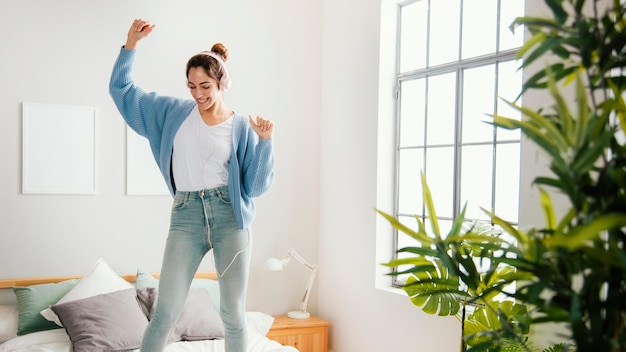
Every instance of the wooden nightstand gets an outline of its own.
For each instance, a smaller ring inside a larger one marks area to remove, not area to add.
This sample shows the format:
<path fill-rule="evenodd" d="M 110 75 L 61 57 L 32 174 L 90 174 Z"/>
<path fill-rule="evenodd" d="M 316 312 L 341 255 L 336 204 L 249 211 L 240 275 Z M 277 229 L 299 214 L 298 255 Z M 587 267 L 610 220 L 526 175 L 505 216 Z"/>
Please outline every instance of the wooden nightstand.
<path fill-rule="evenodd" d="M 301 352 L 327 352 L 328 346 L 328 330 L 329 322 L 313 316 L 307 319 L 294 319 L 290 318 L 285 315 L 276 316 L 273 324 L 267 335 L 267 337 L 284 345 L 293 346 Z"/>

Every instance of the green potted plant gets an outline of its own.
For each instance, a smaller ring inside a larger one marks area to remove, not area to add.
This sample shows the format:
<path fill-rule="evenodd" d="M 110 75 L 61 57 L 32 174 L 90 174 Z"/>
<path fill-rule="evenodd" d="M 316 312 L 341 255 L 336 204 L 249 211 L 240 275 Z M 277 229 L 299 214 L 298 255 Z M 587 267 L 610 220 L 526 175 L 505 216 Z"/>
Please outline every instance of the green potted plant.
<path fill-rule="evenodd" d="M 399 258 L 384 265 L 397 269 L 390 275 L 410 275 L 403 288 L 415 304 L 427 312 L 445 315 L 456 314 L 470 302 L 476 309 L 464 318 L 463 340 L 471 350 L 505 350 L 514 345 L 528 351 L 534 350 L 527 336 L 529 326 L 537 324 L 556 323 L 565 325 L 569 333 L 562 338 L 580 351 L 626 351 L 626 171 L 626 105 L 622 97 L 626 86 L 626 28 L 625 5 L 618 1 L 544 0 L 552 14 L 552 18 L 518 17 L 511 28 L 524 26 L 532 36 L 518 52 L 524 67 L 546 61 L 545 67 L 524 82 L 523 91 L 543 90 L 552 97 L 553 104 L 536 110 L 508 102 L 523 114 L 522 121 L 501 116 L 492 116 L 491 122 L 500 128 L 518 129 L 547 155 L 551 174 L 534 178 L 534 184 L 539 191 L 545 221 L 524 232 L 490 212 L 492 226 L 508 235 L 503 237 L 471 225 L 464 230 L 464 210 L 455 220 L 449 234 L 440 233 L 434 206 L 424 179 L 424 200 L 428 218 L 416 217 L 416 228 L 410 228 L 391 215 L 379 211 L 397 230 L 414 238 L 419 245 L 400 249 Z M 562 216 L 552 204 L 552 191 L 566 196 L 568 207 Z M 573 88 L 575 99 L 568 99 L 563 91 L 566 85 Z M 494 298 L 503 296 L 514 301 L 506 304 Z M 424 220 L 430 221 L 432 232 L 427 232 Z M 486 263 L 477 268 L 476 257 Z M 490 324 L 476 323 L 478 316 Z"/>

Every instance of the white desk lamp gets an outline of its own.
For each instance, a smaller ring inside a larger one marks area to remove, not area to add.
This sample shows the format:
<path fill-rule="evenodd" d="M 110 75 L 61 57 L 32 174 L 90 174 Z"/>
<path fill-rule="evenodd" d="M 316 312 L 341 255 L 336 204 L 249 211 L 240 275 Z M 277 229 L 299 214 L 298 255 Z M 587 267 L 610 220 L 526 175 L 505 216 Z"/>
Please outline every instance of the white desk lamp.
<path fill-rule="evenodd" d="M 300 304 L 300 310 L 292 311 L 288 312 L 288 317 L 296 319 L 305 319 L 311 317 L 307 309 L 307 305 L 313 283 L 318 269 L 318 265 L 312 265 L 307 262 L 292 248 L 288 250 L 288 254 L 284 259 L 271 258 L 266 261 L 266 266 L 268 270 L 277 271 L 283 270 L 287 263 L 289 263 L 292 257 L 294 257 L 310 272 L 308 281 L 304 295 Z"/>

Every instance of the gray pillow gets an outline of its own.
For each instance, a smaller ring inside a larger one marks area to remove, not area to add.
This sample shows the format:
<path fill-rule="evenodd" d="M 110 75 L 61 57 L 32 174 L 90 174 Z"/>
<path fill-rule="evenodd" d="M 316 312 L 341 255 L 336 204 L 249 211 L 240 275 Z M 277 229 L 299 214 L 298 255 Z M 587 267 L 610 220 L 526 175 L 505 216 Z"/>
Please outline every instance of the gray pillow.
<path fill-rule="evenodd" d="M 214 307 L 217 312 L 221 311 L 220 310 L 220 295 L 219 284 L 218 280 L 212 279 L 194 278 L 191 284 L 191 288 L 205 288 L 208 292 Z M 136 288 L 151 287 L 158 288 L 159 283 L 159 279 L 157 279 L 151 274 L 144 271 L 138 268 L 136 276 Z"/>
<path fill-rule="evenodd" d="M 52 310 L 58 315 L 72 342 L 74 352 L 89 351 L 118 351 L 136 349 L 140 347 L 148 321 L 137 299 L 137 292 L 135 288 L 130 288 L 50 306 Z"/>
<path fill-rule="evenodd" d="M 184 341 L 191 341 L 220 339 L 224 339 L 224 327 L 221 319 L 214 307 L 207 291 L 202 288 L 191 288 L 180 316 L 171 334 L 168 339 L 169 342 Z M 142 304 L 149 319 L 153 316 L 158 296 L 158 289 L 151 287 L 137 288 L 137 295 L 139 300 Z"/>

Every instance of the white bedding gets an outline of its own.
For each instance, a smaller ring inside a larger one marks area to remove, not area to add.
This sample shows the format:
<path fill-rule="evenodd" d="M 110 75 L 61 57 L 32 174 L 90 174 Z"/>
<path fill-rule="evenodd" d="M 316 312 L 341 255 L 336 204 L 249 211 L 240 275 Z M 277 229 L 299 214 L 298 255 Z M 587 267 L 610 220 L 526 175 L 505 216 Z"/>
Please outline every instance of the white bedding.
<path fill-rule="evenodd" d="M 19 351 L 38 352 L 72 352 L 72 345 L 68 335 L 64 329 L 53 329 L 55 330 L 42 331 L 28 334 L 17 337 L 0 344 L 0 352 L 15 352 Z M 273 317 L 263 313 L 257 312 L 247 312 L 248 330 L 248 352 L 297 352 L 296 348 L 289 346 L 283 346 L 279 343 L 270 339 L 265 336 L 269 330 L 273 322 Z M 167 346 L 166 352 L 224 352 L 224 340 L 204 340 L 202 341 L 185 342 L 184 341 L 173 343 Z M 133 350 L 137 352 L 140 350 Z"/>
<path fill-rule="evenodd" d="M 127 282 L 100 257 L 96 262 L 89 273 L 79 280 L 52 281 L 48 283 L 12 287 L 17 305 L 0 305 L 0 352 L 73 352 L 73 350 L 92 351 L 100 349 L 115 350 L 123 348 L 138 348 L 157 298 L 158 280 L 150 274 L 137 270 L 135 285 Z M 182 312 L 170 337 L 170 341 L 179 341 L 169 344 L 165 352 L 224 352 L 224 329 L 219 314 L 219 283 L 215 280 L 194 279 Z M 286 347 L 266 337 L 274 321 L 272 316 L 259 312 L 246 312 L 248 331 L 248 352 L 298 352 L 294 347 Z"/>

